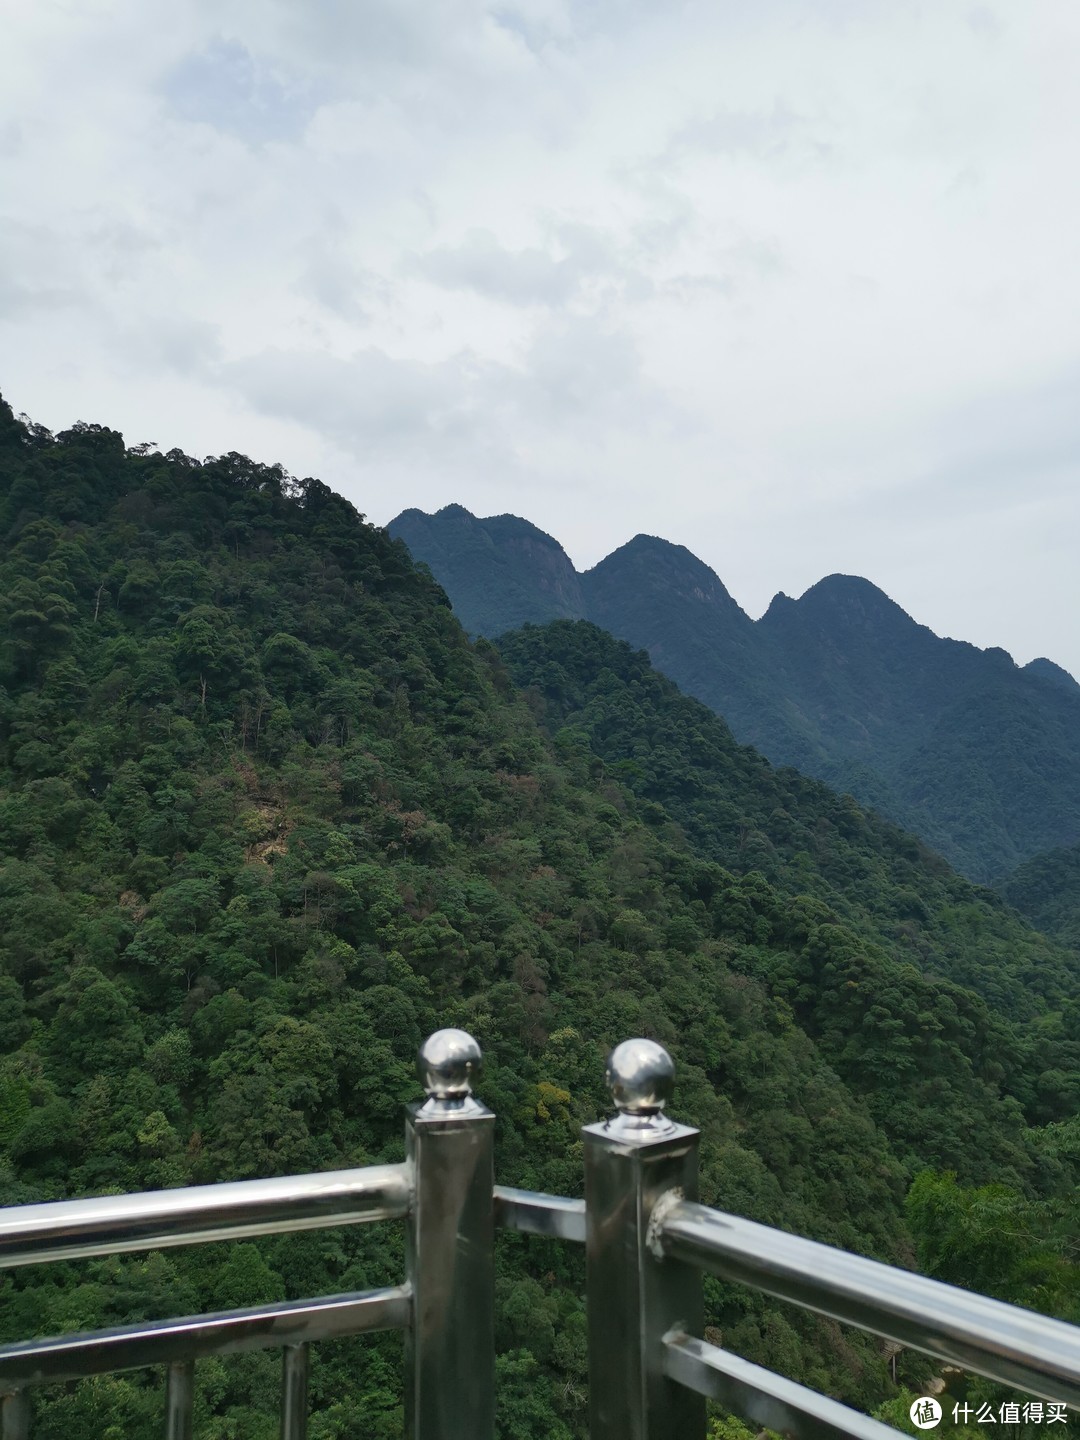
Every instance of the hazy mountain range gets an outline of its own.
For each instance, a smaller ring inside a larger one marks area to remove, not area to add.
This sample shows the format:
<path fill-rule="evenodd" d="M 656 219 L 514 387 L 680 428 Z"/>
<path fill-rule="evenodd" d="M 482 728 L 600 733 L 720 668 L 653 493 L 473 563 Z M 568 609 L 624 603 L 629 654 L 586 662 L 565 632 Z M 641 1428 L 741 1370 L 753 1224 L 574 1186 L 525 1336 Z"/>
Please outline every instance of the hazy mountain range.
<path fill-rule="evenodd" d="M 1080 841 L 1080 684 L 1045 657 L 1019 668 L 1005 651 L 938 637 L 864 578 L 829 575 L 796 600 L 779 593 L 756 623 L 739 607 L 715 572 L 684 547 L 640 534 L 584 573 L 578 573 L 559 542 L 519 516 L 477 517 L 455 504 L 432 515 L 407 509 L 387 527 L 433 572 L 469 633 L 493 637 L 528 623 L 585 618 L 643 650 L 680 688 L 724 715 L 739 741 L 756 747 L 775 764 L 793 766 L 857 797 L 924 838 L 969 877 L 989 883 L 1041 852 Z"/>

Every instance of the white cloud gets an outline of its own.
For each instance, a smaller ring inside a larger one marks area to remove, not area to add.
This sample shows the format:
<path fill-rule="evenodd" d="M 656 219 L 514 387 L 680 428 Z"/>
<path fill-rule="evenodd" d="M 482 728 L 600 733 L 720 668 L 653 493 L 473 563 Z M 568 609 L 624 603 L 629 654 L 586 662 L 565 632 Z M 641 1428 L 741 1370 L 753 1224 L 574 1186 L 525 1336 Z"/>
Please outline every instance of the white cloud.
<path fill-rule="evenodd" d="M 7 7 L 0 59 L 0 348 L 0 387 L 15 406 L 56 427 L 93 419 L 200 454 L 237 448 L 328 480 L 381 522 L 406 505 L 516 509 L 559 536 L 582 565 L 643 529 L 691 546 L 752 611 L 835 570 L 866 574 L 935 628 L 1080 667 L 1071 617 L 1080 603 L 1080 574 L 1062 540 L 1077 524 L 1074 380 L 1080 372 L 1080 198 L 1071 181 L 1080 102 L 1073 72 L 1080 12 L 1065 0 L 1015 7 L 961 0 L 762 0 L 753 6 L 609 0 L 179 0 L 166 10 L 127 0 Z"/>

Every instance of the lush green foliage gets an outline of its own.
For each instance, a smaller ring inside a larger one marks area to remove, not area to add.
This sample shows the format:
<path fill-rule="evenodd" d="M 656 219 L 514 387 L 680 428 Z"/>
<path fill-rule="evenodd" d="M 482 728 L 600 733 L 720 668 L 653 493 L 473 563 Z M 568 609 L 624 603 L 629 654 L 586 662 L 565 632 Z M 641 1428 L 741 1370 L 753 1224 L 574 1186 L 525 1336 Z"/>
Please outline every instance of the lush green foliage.
<path fill-rule="evenodd" d="M 1035 960 L 1028 949 L 1000 981 L 974 958 L 1003 915 L 966 886 L 945 981 L 899 971 L 888 949 L 820 896 L 813 848 L 800 902 L 765 875 L 741 875 L 687 838 L 620 761 L 606 762 L 584 733 L 547 738 L 490 645 L 470 646 L 437 587 L 392 540 L 324 486 L 233 455 L 205 461 L 128 449 L 116 433 L 83 424 L 54 438 L 0 410 L 0 954 L 0 1199 L 6 1203 L 351 1165 L 401 1157 L 401 1103 L 417 1094 L 411 1061 L 425 1032 L 458 1023 L 480 1037 L 488 1062 L 480 1093 L 497 1113 L 498 1172 L 503 1182 L 580 1194 L 580 1126 L 604 1112 L 603 1054 L 628 1034 L 655 1034 L 679 1059 L 678 1115 L 702 1127 L 702 1198 L 761 1220 L 905 1263 L 913 1253 L 902 1200 L 913 1169 L 945 1165 L 976 1186 L 999 1174 L 1032 1201 L 1073 1174 L 1068 1146 L 1035 1172 L 1032 1122 L 1069 1114 L 1074 1072 L 1048 1085 L 1029 1038 L 1039 1025 L 1056 1035 L 1060 956 L 1046 946 L 1043 990 L 1012 1029 L 1000 1013 Z M 388 1226 L 16 1271 L 3 1283 L 2 1339 L 388 1282 L 401 1275 L 400 1235 Z M 500 1408 L 505 1436 L 581 1436 L 585 1396 L 581 1253 L 507 1236 L 499 1245 Z M 878 1344 L 710 1282 L 709 1322 L 731 1347 L 865 1406 L 892 1393 Z M 313 1437 L 400 1434 L 399 1341 L 385 1338 L 318 1347 L 312 1383 Z M 158 1434 L 161 1396 L 138 1374 L 40 1396 L 35 1434 Z M 259 1355 L 199 1366 L 200 1435 L 213 1440 L 274 1434 L 276 1359 Z M 862 816 L 851 806 L 850 862 L 857 870 Z M 933 872 L 910 841 L 916 883 Z M 919 999 L 891 1022 L 906 988 Z M 960 988 L 970 969 L 986 998 Z"/>
<path fill-rule="evenodd" d="M 1075 1079 L 1080 1070 L 1080 1015 L 1074 1003 L 1078 962 L 1074 955 L 1023 925 L 991 894 L 961 879 L 913 838 L 791 769 L 775 770 L 754 751 L 736 744 L 724 722 L 650 668 L 648 658 L 586 623 L 558 622 L 504 636 L 499 647 L 517 683 L 531 688 L 537 713 L 553 731 L 580 737 L 629 788 L 678 823 L 697 851 L 727 868 L 729 928 L 770 941 L 775 953 L 760 953 L 754 971 L 793 1004 L 796 1019 L 812 1034 L 908 1159 L 936 1145 L 936 1165 L 1001 1178 L 1005 1155 L 985 1151 L 985 1133 L 1010 1134 L 1010 1096 L 1037 1122 L 1071 1116 L 1080 1101 Z M 977 1113 L 985 1119 L 974 1142 L 967 1122 Z M 952 1099 L 940 1087 L 948 1073 Z"/>
<path fill-rule="evenodd" d="M 1080 845 L 1048 851 L 1031 859 L 1000 883 L 997 888 L 1004 898 L 1022 914 L 1028 922 L 1074 950 L 1080 950 Z"/>
<path fill-rule="evenodd" d="M 431 517 L 412 510 L 395 522 L 416 558 L 428 563 L 470 630 L 492 637 L 525 621 L 583 617 L 648 652 L 658 668 L 727 719 L 736 736 L 780 764 L 793 765 L 882 812 L 920 836 L 973 879 L 991 881 L 1041 850 L 1080 839 L 1080 685 L 1046 659 L 1019 669 L 1005 652 L 938 638 L 866 580 L 831 575 L 796 601 L 780 594 L 756 624 L 740 609 L 715 574 L 684 547 L 639 535 L 578 578 L 556 541 L 511 516 L 481 521 L 454 505 Z M 526 554 L 515 526 L 533 533 Z"/>

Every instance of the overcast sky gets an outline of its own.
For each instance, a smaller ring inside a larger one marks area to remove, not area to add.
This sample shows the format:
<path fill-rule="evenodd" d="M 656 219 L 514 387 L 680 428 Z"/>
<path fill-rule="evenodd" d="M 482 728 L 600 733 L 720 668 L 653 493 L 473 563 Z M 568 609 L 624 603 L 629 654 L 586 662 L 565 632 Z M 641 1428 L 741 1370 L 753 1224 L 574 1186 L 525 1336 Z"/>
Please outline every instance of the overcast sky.
<path fill-rule="evenodd" d="M 716 569 L 737 600 L 755 617 L 778 589 L 795 596 L 828 572 L 866 575 L 937 632 L 1009 650 L 1021 663 L 1043 653 L 1080 675 L 1080 84 L 1080 7 L 1072 0 L 976 4 L 934 0 L 217 0 L 0 0 L 0 390 L 15 408 L 56 430 L 83 418 L 199 456 L 235 449 L 324 479 L 379 524 L 409 506 L 520 513 L 557 537 L 582 569 L 642 530 L 688 546 Z"/>

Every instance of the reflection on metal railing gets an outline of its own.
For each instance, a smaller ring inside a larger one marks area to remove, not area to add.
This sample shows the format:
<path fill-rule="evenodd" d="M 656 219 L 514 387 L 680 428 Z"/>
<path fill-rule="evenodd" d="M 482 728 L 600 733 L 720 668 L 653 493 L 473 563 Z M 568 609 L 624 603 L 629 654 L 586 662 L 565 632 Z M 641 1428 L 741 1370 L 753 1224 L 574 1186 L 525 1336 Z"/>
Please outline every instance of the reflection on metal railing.
<path fill-rule="evenodd" d="M 406 1220 L 407 1280 L 402 1286 L 0 1346 L 1 1440 L 31 1440 L 31 1387 L 153 1365 L 166 1366 L 165 1433 L 167 1440 L 192 1440 L 195 1360 L 203 1356 L 279 1347 L 282 1351 L 281 1427 L 282 1440 L 303 1440 L 307 1427 L 308 1344 L 379 1329 L 400 1329 L 406 1334 L 406 1412 L 411 1433 L 439 1440 L 471 1440 L 494 1433 L 493 1263 L 493 1115 L 471 1095 L 471 1080 L 480 1067 L 480 1050 L 470 1035 L 446 1029 L 429 1038 L 418 1057 L 427 1100 L 406 1108 L 406 1163 L 328 1173 L 0 1209 L 0 1269 L 43 1262 L 392 1219 Z"/>
<path fill-rule="evenodd" d="M 650 1040 L 629 1040 L 612 1052 L 607 1071 L 617 1111 L 614 1119 L 585 1128 L 585 1201 L 493 1186 L 493 1115 L 470 1093 L 481 1052 L 467 1033 L 445 1029 L 427 1040 L 418 1057 L 427 1100 L 407 1107 L 405 1164 L 0 1210 L 0 1267 L 391 1219 L 406 1221 L 406 1283 L 388 1289 L 277 1304 L 0 1347 L 1 1440 L 31 1440 L 31 1387 L 146 1366 L 166 1367 L 166 1440 L 191 1440 L 195 1362 L 202 1357 L 263 1348 L 282 1349 L 281 1434 L 284 1440 L 305 1440 L 309 1346 L 314 1342 L 381 1329 L 401 1329 L 406 1337 L 406 1424 L 409 1440 L 492 1440 L 494 1433 L 494 1232 L 497 1227 L 586 1245 L 591 1440 L 704 1440 L 706 1396 L 758 1426 L 805 1440 L 837 1435 L 886 1440 L 897 1431 L 696 1337 L 703 1331 L 702 1269 L 1050 1400 L 1080 1409 L 1080 1329 L 696 1204 L 699 1133 L 664 1116 L 675 1074 L 668 1052 Z"/>
<path fill-rule="evenodd" d="M 410 1172 L 405 1164 L 202 1186 L 0 1209 L 0 1268 L 264 1235 L 406 1217 L 410 1201 Z"/>
<path fill-rule="evenodd" d="M 752 1423 L 798 1437 L 846 1434 L 868 1440 L 898 1433 L 851 1409 L 695 1338 L 702 1332 L 700 1270 L 705 1269 L 830 1317 L 863 1328 L 1049 1400 L 1080 1408 L 1080 1328 L 699 1205 L 696 1201 L 698 1132 L 674 1124 L 662 1114 L 673 1085 L 673 1065 L 665 1050 L 650 1040 L 634 1040 L 619 1046 L 610 1056 L 608 1076 L 619 1113 L 615 1120 L 585 1129 L 585 1153 L 591 1440 L 657 1440 L 704 1435 L 703 1397 L 709 1396 Z"/>

